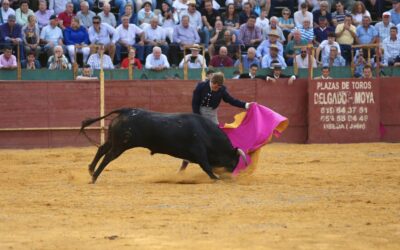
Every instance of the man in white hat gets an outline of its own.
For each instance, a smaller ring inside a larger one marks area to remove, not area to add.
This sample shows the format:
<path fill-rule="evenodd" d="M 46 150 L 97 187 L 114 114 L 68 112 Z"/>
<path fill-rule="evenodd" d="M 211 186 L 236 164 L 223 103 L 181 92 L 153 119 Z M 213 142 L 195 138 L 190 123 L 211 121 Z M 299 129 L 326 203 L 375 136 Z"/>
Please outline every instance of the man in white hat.
<path fill-rule="evenodd" d="M 185 63 L 186 63 L 189 69 L 203 68 L 203 63 L 205 68 L 207 67 L 206 62 L 203 56 L 199 54 L 200 48 L 201 47 L 197 44 L 195 44 L 190 48 L 191 52 L 191 53 L 186 55 L 184 59 L 183 58 L 179 65 L 179 68 L 184 68 Z"/>
<path fill-rule="evenodd" d="M 394 26 L 395 26 L 391 21 L 391 13 L 389 12 L 384 12 L 382 15 L 382 21 L 379 22 L 375 24 L 375 28 L 378 32 L 379 37 L 381 42 L 390 35 L 390 28 Z"/>
<path fill-rule="evenodd" d="M 278 43 L 279 35 L 279 34 L 277 30 L 271 30 L 268 35 L 268 39 L 263 41 L 257 48 L 256 54 L 258 58 L 262 58 L 266 55 L 269 54 L 269 49 L 272 44 L 276 45 L 277 46 L 279 51 L 279 55 L 283 57 L 283 46 L 279 41 Z"/>
<path fill-rule="evenodd" d="M 270 47 L 270 53 L 264 56 L 261 63 L 262 68 L 269 68 L 272 66 L 272 62 L 275 61 L 276 61 L 280 64 L 282 68 L 286 68 L 287 66 L 287 65 L 283 57 L 278 54 L 279 49 L 277 45 L 273 44 Z"/>

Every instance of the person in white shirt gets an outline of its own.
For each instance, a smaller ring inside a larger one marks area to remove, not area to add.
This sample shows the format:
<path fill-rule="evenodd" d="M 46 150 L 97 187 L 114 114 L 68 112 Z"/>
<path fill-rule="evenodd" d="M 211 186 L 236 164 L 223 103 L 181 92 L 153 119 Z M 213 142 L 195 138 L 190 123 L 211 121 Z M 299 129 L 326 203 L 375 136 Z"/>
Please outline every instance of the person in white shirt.
<path fill-rule="evenodd" d="M 186 62 L 188 69 L 204 68 L 202 67 L 207 68 L 206 62 L 203 56 L 199 54 L 200 48 L 201 47 L 197 44 L 195 44 L 189 49 L 191 50 L 191 54 L 187 54 L 184 59 L 183 58 L 179 65 L 179 68 L 184 68 Z"/>
<path fill-rule="evenodd" d="M 153 53 L 147 56 L 146 59 L 145 67 L 146 69 L 150 69 L 156 71 L 162 71 L 162 70 L 170 68 L 170 65 L 166 56 L 162 54 L 161 48 L 157 46 L 156 45 L 153 49 Z"/>
<path fill-rule="evenodd" d="M 324 59 L 329 57 L 331 45 L 337 48 L 338 54 L 342 54 L 341 53 L 340 45 L 335 41 L 336 37 L 336 34 L 332 32 L 331 32 L 329 33 L 328 34 L 328 39 L 321 42 L 316 51 L 316 58 L 318 62 L 319 63 L 323 61 Z M 319 59 L 320 57 L 321 54 L 321 60 Z M 322 55 L 321 53 L 322 51 Z"/>
<path fill-rule="evenodd" d="M 103 44 L 105 47 L 105 51 L 109 53 L 110 56 L 113 60 L 115 53 L 115 44 L 119 38 L 115 28 L 106 23 L 102 23 L 101 21 L 101 17 L 97 16 L 95 16 L 92 20 L 93 25 L 88 29 L 89 39 L 92 45 L 95 44 Z M 90 53 L 94 53 L 93 49 Z"/>
<path fill-rule="evenodd" d="M 100 16 L 103 23 L 106 23 L 115 28 L 117 23 L 116 20 L 115 16 L 111 11 L 111 7 L 109 3 L 104 3 L 103 7 L 103 11 L 98 14 L 98 16 Z"/>
<path fill-rule="evenodd" d="M 258 27 L 262 30 L 266 29 L 269 25 L 269 21 L 267 17 L 267 13 L 265 9 L 264 8 L 261 12 L 260 16 L 258 18 L 257 16 L 256 22 L 256 26 Z"/>
<path fill-rule="evenodd" d="M 154 46 L 158 46 L 162 49 L 162 53 L 166 55 L 168 55 L 169 48 L 168 44 L 166 40 L 166 32 L 163 27 L 158 26 L 159 22 L 159 21 L 158 17 L 153 17 L 150 22 L 150 25 L 144 29 L 145 52 L 145 57 L 151 53 Z"/>
<path fill-rule="evenodd" d="M 322 68 L 321 73 L 322 73 L 321 76 L 318 76 L 313 79 L 332 79 L 332 77 L 330 75 L 330 68 L 326 66 Z"/>
<path fill-rule="evenodd" d="M 104 53 L 105 49 L 104 45 L 103 44 L 99 44 L 95 47 L 97 47 L 97 52 L 91 55 L 88 60 L 87 64 L 89 64 L 92 70 L 93 69 L 101 69 L 101 64 L 103 67 L 103 69 L 114 69 L 114 66 L 112 60 L 110 56 Z"/>
<path fill-rule="evenodd" d="M 305 2 L 301 4 L 301 9 L 295 12 L 294 14 L 294 18 L 295 26 L 297 27 L 301 27 L 303 23 L 304 19 L 306 19 L 310 20 L 310 24 L 312 28 L 313 24 L 313 17 L 312 13 L 308 11 L 308 4 Z"/>
<path fill-rule="evenodd" d="M 301 53 L 295 57 L 295 65 L 299 68 L 305 69 L 309 67 L 309 63 L 311 59 L 313 69 L 314 68 L 318 67 L 317 66 L 315 58 L 314 58 L 307 53 L 307 48 L 303 47 L 302 49 L 301 47 Z"/>
<path fill-rule="evenodd" d="M 22 26 L 26 25 L 28 22 L 28 16 L 30 15 L 34 15 L 34 13 L 30 8 L 29 10 L 29 5 L 27 0 L 22 0 L 20 3 L 20 8 L 17 9 L 15 13 L 16 17 L 16 22 Z"/>
<path fill-rule="evenodd" d="M 11 8 L 10 9 L 10 5 L 9 0 L 3 0 L 2 3 L 2 5 L 0 9 L 0 24 L 7 23 L 9 14 L 10 15 L 14 15 L 15 17 L 15 10 Z"/>
<path fill-rule="evenodd" d="M 49 24 L 49 20 L 50 16 L 54 14 L 54 11 L 52 10 L 47 9 L 47 2 L 44 0 L 40 0 L 39 3 L 39 7 L 38 11 L 35 12 L 35 16 L 36 16 L 39 27 L 41 29 L 47 25 Z"/>
<path fill-rule="evenodd" d="M 66 7 L 66 4 L 71 1 L 69 0 L 49 0 L 49 9 L 55 11 L 53 12 L 57 15 L 65 11 Z"/>
<path fill-rule="evenodd" d="M 122 16 L 122 23 L 116 28 L 116 32 L 119 38 L 116 44 L 116 58 L 119 63 L 121 60 L 121 53 L 129 51 L 129 47 L 133 46 L 136 50 L 137 58 L 143 62 L 144 56 L 144 31 L 134 24 L 129 23 L 129 16 Z M 140 41 L 136 44 L 136 36 L 140 36 Z"/>
<path fill-rule="evenodd" d="M 55 46 L 59 45 L 63 47 L 64 52 L 66 51 L 65 47 L 63 43 L 63 33 L 61 29 L 57 26 L 58 22 L 57 17 L 53 14 L 50 18 L 50 23 L 41 30 L 40 36 L 41 42 L 47 44 L 43 47 L 46 52 L 47 52 L 48 56 L 51 56 L 53 54 L 53 50 Z"/>

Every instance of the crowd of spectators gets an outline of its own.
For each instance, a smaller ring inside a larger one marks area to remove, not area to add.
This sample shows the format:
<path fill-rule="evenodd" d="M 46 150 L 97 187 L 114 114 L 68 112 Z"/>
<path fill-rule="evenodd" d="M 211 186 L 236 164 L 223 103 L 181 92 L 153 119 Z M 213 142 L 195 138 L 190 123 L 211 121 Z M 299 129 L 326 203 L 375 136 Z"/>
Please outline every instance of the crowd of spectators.
<path fill-rule="evenodd" d="M 126 68 L 130 65 L 139 69 L 145 68 L 158 71 L 172 67 L 200 68 L 204 67 L 232 67 L 241 65 L 246 72 L 255 64 L 258 68 L 268 68 L 278 65 L 282 68 L 296 64 L 300 68 L 307 68 L 311 62 L 313 67 L 333 67 L 353 64 L 357 74 L 362 75 L 364 65 L 400 66 L 400 44 L 398 36 L 400 21 L 400 0 L 331 0 L 327 1 L 313 0 L 164 0 L 84 0 L 1 0 L 0 17 L 0 68 L 15 68 L 19 59 L 23 68 L 34 69 L 45 67 L 52 69 L 70 69 L 74 63 L 89 66 L 93 69 L 99 69 L 102 61 L 104 69 Z M 371 46 L 370 51 L 363 49 L 353 50 L 353 45 Z M 206 51 L 207 57 L 202 56 L 202 49 Z M 187 48 L 187 56 L 183 58 L 183 52 Z M 314 47 L 317 53 L 312 53 Z M 372 47 L 379 46 L 379 50 Z"/>

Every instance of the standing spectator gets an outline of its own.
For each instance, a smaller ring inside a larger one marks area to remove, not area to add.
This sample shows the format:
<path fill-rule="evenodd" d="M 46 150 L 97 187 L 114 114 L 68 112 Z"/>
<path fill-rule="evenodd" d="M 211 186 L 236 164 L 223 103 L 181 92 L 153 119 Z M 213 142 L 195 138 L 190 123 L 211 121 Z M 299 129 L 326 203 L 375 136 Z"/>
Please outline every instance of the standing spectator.
<path fill-rule="evenodd" d="M 124 58 L 121 64 L 121 68 L 124 69 L 130 68 L 129 67 L 129 65 L 132 65 L 132 68 L 135 69 L 141 70 L 142 69 L 142 65 L 141 61 L 137 58 L 136 57 L 136 49 L 133 47 L 132 46 L 129 50 L 128 57 Z"/>
<path fill-rule="evenodd" d="M 361 1 L 357 1 L 354 5 L 352 11 L 352 13 L 353 23 L 356 27 L 362 23 L 362 20 L 364 16 L 368 16 L 371 17 L 371 16 L 368 10 L 366 10 L 365 6 Z"/>
<path fill-rule="evenodd" d="M 97 70 L 101 69 L 101 64 L 103 68 L 104 69 L 114 69 L 114 66 L 112 60 L 110 56 L 104 53 L 105 52 L 105 48 L 103 44 L 99 43 L 96 47 L 96 53 L 93 53 L 89 58 L 87 64 L 89 64 L 92 70 L 96 69 Z"/>
<path fill-rule="evenodd" d="M 212 0 L 206 0 L 204 3 L 204 10 L 201 12 L 203 25 L 204 25 L 203 29 L 204 35 L 204 44 L 207 49 L 209 44 L 210 40 L 210 34 L 212 31 L 216 21 L 218 18 L 221 19 L 219 11 L 218 11 L 214 9 L 213 8 Z"/>
<path fill-rule="evenodd" d="M 83 64 L 86 64 L 90 52 L 90 48 L 88 46 L 90 43 L 88 33 L 85 27 L 81 26 L 78 17 L 74 17 L 72 20 L 71 26 L 65 29 L 64 34 L 64 39 L 69 55 L 69 57 L 72 63 L 75 63 L 75 55 L 76 57 L 75 51 L 80 52 L 83 54 Z M 76 48 L 77 45 L 81 46 L 80 48 Z"/>
<path fill-rule="evenodd" d="M 122 16 L 122 23 L 116 29 L 116 34 L 118 38 L 116 45 L 116 58 L 117 62 L 121 62 L 121 53 L 128 52 L 130 47 L 135 47 L 138 57 L 142 61 L 144 61 L 144 31 L 134 24 L 129 23 L 129 16 Z M 140 40 L 137 44 L 136 42 L 136 36 L 139 36 Z"/>
<path fill-rule="evenodd" d="M 35 54 L 34 52 L 31 52 L 27 53 L 27 59 L 21 61 L 21 68 L 27 69 L 30 70 L 40 69 L 41 67 L 41 66 L 40 62 L 36 59 Z"/>
<path fill-rule="evenodd" d="M 336 11 L 332 13 L 332 23 L 335 28 L 338 24 L 342 24 L 344 21 L 346 15 L 351 15 L 351 12 L 345 9 L 342 1 L 337 1 L 335 5 L 336 9 Z"/>
<path fill-rule="evenodd" d="M 332 33 L 328 33 L 328 39 L 321 42 L 318 47 L 316 51 L 316 58 L 319 63 L 320 63 L 319 59 L 321 54 L 321 61 L 324 61 L 326 57 L 327 59 L 329 56 L 331 46 L 335 46 L 337 48 L 338 54 L 341 54 L 341 50 L 339 44 L 335 41 L 336 37 L 335 33 L 331 32 Z M 322 51 L 322 55 L 321 53 Z"/>
<path fill-rule="evenodd" d="M 270 52 L 262 58 L 261 67 L 264 68 L 269 68 L 273 66 L 272 64 L 275 60 L 276 61 L 283 67 L 281 68 L 286 68 L 287 66 L 287 65 L 283 57 L 279 55 L 279 49 L 277 45 L 273 44 L 270 47 Z"/>
<path fill-rule="evenodd" d="M 239 15 L 239 24 L 242 25 L 248 22 L 248 20 L 250 17 L 254 17 L 255 20 L 258 16 L 257 13 L 254 12 L 250 3 L 247 2 L 243 4 L 243 10 Z"/>
<path fill-rule="evenodd" d="M 271 30 L 269 34 L 268 35 L 268 39 L 263 41 L 257 48 L 257 50 L 256 54 L 258 58 L 262 58 L 266 55 L 269 54 L 269 49 L 272 44 L 274 44 L 278 47 L 279 51 L 280 52 L 278 52 L 280 56 L 283 56 L 283 50 L 284 50 L 283 46 L 279 41 L 278 43 L 279 36 L 278 32 L 275 30 Z"/>
<path fill-rule="evenodd" d="M 356 28 L 352 23 L 352 17 L 351 15 L 347 15 L 344 20 L 343 24 L 338 24 L 335 30 L 336 36 L 336 40 L 339 44 L 342 52 L 342 56 L 346 59 L 347 63 L 350 63 L 351 59 L 351 46 L 356 43 L 358 43 L 358 38 L 356 32 Z"/>
<path fill-rule="evenodd" d="M 395 26 L 391 21 L 390 16 L 391 18 L 391 16 L 390 12 L 384 12 L 382 16 L 382 21 L 379 22 L 375 24 L 375 29 L 377 30 L 379 37 L 379 41 L 381 42 L 388 37 L 389 37 L 390 33 L 390 28 L 394 26 Z"/>
<path fill-rule="evenodd" d="M 40 34 L 38 25 L 36 22 L 36 18 L 33 14 L 28 17 L 28 24 L 23 27 L 22 29 L 24 45 L 25 53 L 28 54 L 32 51 L 38 59 L 38 57 L 42 47 L 39 46 L 40 38 Z"/>
<path fill-rule="evenodd" d="M 160 20 L 162 28 L 164 28 L 166 32 L 166 34 L 169 39 L 170 43 L 173 43 L 173 32 L 177 23 L 179 22 L 177 15 L 176 16 L 173 12 L 173 10 L 171 7 L 167 2 L 163 2 L 162 5 L 160 16 Z"/>
<path fill-rule="evenodd" d="M 153 17 L 151 21 L 149 26 L 144 29 L 145 54 L 146 56 L 152 52 L 152 47 L 157 46 L 161 48 L 163 54 L 168 55 L 169 48 L 168 44 L 166 40 L 166 32 L 162 27 L 158 26 L 159 20 L 157 17 Z"/>
<path fill-rule="evenodd" d="M 13 15 L 9 15 L 8 18 L 7 23 L 2 24 L 0 27 L 0 48 L 2 48 L 8 46 L 12 48 L 15 54 L 17 50 L 17 46 L 19 46 L 20 52 L 20 59 L 24 58 L 23 53 L 23 44 L 22 27 L 18 24 L 16 22 L 16 17 Z"/>
<path fill-rule="evenodd" d="M 302 2 L 300 8 L 301 6 L 300 10 L 296 11 L 294 14 L 294 18 L 295 26 L 297 27 L 301 27 L 303 24 L 304 19 L 306 19 L 310 21 L 310 25 L 312 28 L 313 20 L 313 15 L 312 13 L 308 11 L 308 5 L 306 2 Z"/>
<path fill-rule="evenodd" d="M 287 62 L 288 65 L 291 66 L 293 65 L 293 61 L 295 56 L 298 54 L 300 54 L 300 49 L 294 47 L 304 46 L 308 44 L 307 40 L 303 39 L 299 30 L 295 29 L 293 32 L 293 39 L 290 41 L 288 43 L 285 50 L 285 54 Z"/>
<path fill-rule="evenodd" d="M 256 65 L 259 69 L 261 66 L 261 62 L 256 56 L 256 50 L 252 47 L 251 47 L 247 50 L 247 54 L 243 55 L 242 56 L 242 60 L 238 59 L 235 63 L 234 67 L 238 67 L 240 64 L 241 62 L 243 69 L 244 70 L 249 70 L 249 69 L 252 65 Z"/>
<path fill-rule="evenodd" d="M 255 16 L 250 16 L 245 24 L 240 25 L 239 38 L 239 43 L 244 46 L 245 46 L 246 51 L 248 47 L 255 47 L 259 45 L 262 39 L 261 31 L 260 28 L 259 28 L 255 26 L 256 18 Z"/>
<path fill-rule="evenodd" d="M 270 18 L 270 25 L 268 26 L 263 30 L 262 31 L 262 38 L 264 39 L 268 39 L 268 35 L 271 31 L 275 31 L 279 34 L 279 38 L 278 41 L 283 44 L 286 40 L 286 38 L 281 28 L 279 27 L 278 22 L 279 22 L 277 17 L 274 16 Z"/>
<path fill-rule="evenodd" d="M 0 12 L 0 24 L 2 24 L 7 23 L 9 15 L 14 15 L 15 17 L 15 10 L 10 7 L 10 3 L 9 0 L 3 0 L 1 5 Z"/>
<path fill-rule="evenodd" d="M 66 57 L 63 52 L 63 48 L 59 45 L 58 45 L 54 47 L 54 54 L 49 57 L 48 62 L 48 69 L 53 70 L 62 70 L 71 69 L 71 65 Z"/>
<path fill-rule="evenodd" d="M 239 28 L 239 16 L 236 12 L 236 10 L 234 4 L 230 3 L 232 4 L 228 4 L 226 8 L 226 11 L 222 16 L 223 25 L 227 28 L 233 30 L 238 30 Z"/>
<path fill-rule="evenodd" d="M 200 38 L 197 31 L 196 32 L 196 28 L 189 25 L 189 16 L 186 15 L 182 17 L 180 25 L 175 26 L 173 34 L 173 37 L 174 43 L 170 45 L 170 54 L 171 60 L 173 65 L 178 65 L 180 61 L 178 57 L 178 55 L 181 50 L 184 46 L 192 46 L 196 44 L 200 43 Z"/>
<path fill-rule="evenodd" d="M 183 58 L 179 65 L 179 68 L 184 68 L 185 63 L 186 63 L 188 68 L 191 69 L 202 68 L 203 66 L 207 69 L 207 65 L 205 59 L 202 55 L 199 54 L 200 48 L 201 47 L 197 44 L 193 45 L 194 46 L 190 48 L 191 52 L 191 53 L 186 55 L 184 59 Z"/>
<path fill-rule="evenodd" d="M 329 10 L 329 5 L 327 1 L 321 1 L 320 4 L 320 9 L 313 11 L 313 22 L 314 28 L 319 27 L 319 18 L 321 17 L 325 17 L 325 18 L 328 22 L 328 26 L 332 25 L 332 18 L 331 14 Z"/>
<path fill-rule="evenodd" d="M 56 16 L 52 15 L 50 18 L 50 23 L 42 29 L 40 36 L 41 42 L 43 44 L 45 44 L 44 47 L 45 52 L 50 56 L 53 52 L 54 47 L 58 45 L 63 46 L 63 33 L 61 29 L 57 26 L 58 21 Z"/>
<path fill-rule="evenodd" d="M 326 66 L 322 68 L 321 72 L 321 76 L 318 76 L 313 79 L 332 79 L 332 77 L 330 75 L 330 68 Z"/>
<path fill-rule="evenodd" d="M 399 66 L 394 64 L 400 64 L 400 40 L 398 36 L 398 28 L 396 27 L 391 27 L 390 30 L 390 36 L 385 39 L 384 39 L 382 44 L 384 60 L 389 66 L 394 66 L 392 65 Z"/>
<path fill-rule="evenodd" d="M 4 53 L 0 55 L 0 69 L 16 69 L 17 67 L 17 62 L 16 58 L 12 53 L 12 48 L 7 46 L 7 47 L 4 48 Z"/>
<path fill-rule="evenodd" d="M 327 66 L 330 67 L 334 66 L 335 67 L 340 66 L 344 66 L 346 65 L 346 61 L 345 60 L 342 56 L 338 54 L 338 51 L 336 47 L 335 46 L 331 46 L 330 48 L 330 52 L 329 57 L 324 59 L 322 62 L 323 66 Z"/>
<path fill-rule="evenodd" d="M 291 18 L 291 13 L 289 9 L 288 8 L 284 8 L 282 11 L 282 17 L 279 17 L 278 21 L 279 21 L 278 25 L 282 30 L 285 37 L 286 40 L 288 35 L 288 33 L 289 35 L 295 26 L 293 18 Z"/>
<path fill-rule="evenodd" d="M 317 66 L 315 58 L 309 55 L 307 48 L 303 47 L 301 49 L 301 53 L 295 57 L 295 63 L 296 63 L 298 68 L 300 68 L 305 69 L 309 67 L 310 60 L 313 68 L 316 68 Z"/>
<path fill-rule="evenodd" d="M 59 25 L 62 30 L 64 30 L 71 25 L 72 19 L 75 15 L 73 11 L 73 4 L 70 2 L 68 2 L 65 6 L 65 11 L 62 12 L 58 15 Z"/>
<path fill-rule="evenodd" d="M 147 56 L 146 59 L 145 67 L 146 69 L 150 69 L 156 71 L 161 71 L 165 69 L 169 69 L 170 67 L 170 65 L 167 58 L 162 52 L 160 47 L 155 46 L 154 48 L 153 46 L 153 53 Z"/>
<path fill-rule="evenodd" d="M 326 18 L 327 17 L 322 16 L 320 17 L 319 18 L 319 25 L 315 28 L 314 29 L 314 44 L 319 45 L 322 41 L 327 40 L 328 36 L 329 33 L 334 32 L 334 31 L 333 27 L 329 26 L 328 27 L 328 22 Z"/>
<path fill-rule="evenodd" d="M 23 0 L 21 1 L 20 2 L 20 8 L 17 9 L 15 13 L 17 23 L 22 26 L 26 25 L 28 22 L 28 16 L 30 15 L 34 15 L 34 13 L 30 8 L 29 10 L 29 5 L 27 0 Z"/>
<path fill-rule="evenodd" d="M 67 3 L 71 2 L 70 1 L 71 0 L 49 0 L 49 9 L 54 11 L 54 14 L 57 15 L 58 15 L 66 10 Z M 73 4 L 71 3 L 72 5 L 72 11 L 73 9 Z"/>
<path fill-rule="evenodd" d="M 358 26 L 356 29 L 356 33 L 360 44 L 374 44 L 379 42 L 379 36 L 377 31 L 374 26 L 370 25 L 370 23 L 371 21 L 369 16 L 364 16 L 362 20 L 362 25 Z"/>
<path fill-rule="evenodd" d="M 139 26 L 142 30 L 143 29 L 147 27 L 150 26 L 150 22 L 153 17 L 154 17 L 154 13 L 152 10 L 152 4 L 149 2 L 144 2 L 141 9 L 140 9 L 138 13 L 138 18 Z"/>
<path fill-rule="evenodd" d="M 396 25 L 400 24 L 400 0 L 393 0 L 392 3 L 393 3 L 393 7 L 390 11 L 391 15 L 392 23 Z"/>
<path fill-rule="evenodd" d="M 105 23 L 101 23 L 101 19 L 99 16 L 95 16 L 92 21 L 93 25 L 89 28 L 88 32 L 89 36 L 89 39 L 92 45 L 97 45 L 101 44 L 102 49 L 109 53 L 110 56 L 113 60 L 115 53 L 115 44 L 119 38 L 115 28 Z M 93 49 L 92 52 L 94 52 Z"/>
<path fill-rule="evenodd" d="M 215 67 L 233 67 L 233 60 L 228 55 L 228 51 L 226 47 L 222 46 L 219 50 L 219 54 L 212 57 L 211 61 L 210 62 L 210 66 Z"/>
<path fill-rule="evenodd" d="M 40 0 L 39 3 L 39 10 L 35 12 L 35 16 L 36 16 L 39 27 L 39 29 L 41 29 L 47 25 L 49 24 L 49 22 L 50 16 L 54 14 L 54 11 L 52 10 L 48 10 L 47 7 L 47 2 L 44 0 Z"/>
<path fill-rule="evenodd" d="M 76 13 L 78 14 L 76 16 L 79 18 L 80 22 L 81 25 L 87 29 L 92 26 L 92 20 L 95 15 L 96 17 L 96 15 L 93 11 L 89 10 L 89 4 L 87 1 L 83 1 L 81 2 L 80 3 L 80 11 Z"/>
<path fill-rule="evenodd" d="M 103 11 L 98 14 L 99 17 L 101 17 L 102 22 L 106 23 L 115 28 L 117 24 L 115 16 L 111 11 L 111 7 L 109 3 L 104 3 L 103 7 Z"/>

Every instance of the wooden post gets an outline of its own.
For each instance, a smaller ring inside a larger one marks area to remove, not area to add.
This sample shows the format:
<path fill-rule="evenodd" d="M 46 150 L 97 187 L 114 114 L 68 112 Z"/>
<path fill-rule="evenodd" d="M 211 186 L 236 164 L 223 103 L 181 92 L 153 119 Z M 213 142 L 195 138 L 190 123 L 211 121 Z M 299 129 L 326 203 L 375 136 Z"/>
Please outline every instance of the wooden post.
<path fill-rule="evenodd" d="M 309 64 L 309 79 L 313 79 L 313 70 L 314 70 L 313 66 L 313 62 L 315 62 L 312 60 L 316 60 L 315 57 L 315 48 L 311 46 L 310 48 L 311 50 L 311 56 Z"/>
<path fill-rule="evenodd" d="M 205 47 L 203 45 L 201 46 L 202 50 L 203 59 L 202 64 L 202 71 L 201 75 L 202 81 L 205 81 L 206 77 L 205 66 Z"/>
<path fill-rule="evenodd" d="M 191 48 L 186 46 L 184 48 L 184 59 L 183 57 L 184 61 L 184 80 L 187 80 L 188 78 L 188 63 L 186 57 L 186 52 L 187 48 Z"/>
<path fill-rule="evenodd" d="M 105 110 L 105 100 L 104 86 L 105 84 L 104 79 L 103 60 L 103 56 L 104 50 L 102 50 L 100 54 L 100 98 L 100 116 L 104 116 Z M 105 124 L 104 119 L 101 119 L 100 122 L 100 129 L 101 127 L 100 134 L 100 141 L 101 145 L 104 144 L 105 140 Z M 99 49 L 99 48 L 100 47 L 96 48 Z"/>
<path fill-rule="evenodd" d="M 21 51 L 20 50 L 20 42 L 18 42 L 17 45 L 17 80 L 21 80 L 22 76 L 21 62 L 20 57 L 21 59 L 20 55 Z"/>
<path fill-rule="evenodd" d="M 354 60 L 354 51 L 352 47 L 351 49 L 351 73 L 353 78 L 354 76 L 355 67 Z"/>

